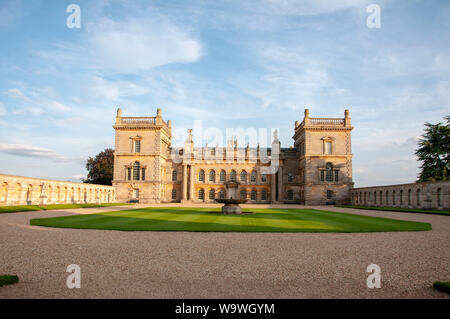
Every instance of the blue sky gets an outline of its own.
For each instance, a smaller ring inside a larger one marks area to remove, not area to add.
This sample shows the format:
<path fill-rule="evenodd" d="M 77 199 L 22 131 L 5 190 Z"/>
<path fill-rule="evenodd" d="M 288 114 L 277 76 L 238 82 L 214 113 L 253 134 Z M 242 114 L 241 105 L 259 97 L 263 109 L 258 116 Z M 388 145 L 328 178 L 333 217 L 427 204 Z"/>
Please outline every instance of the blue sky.
<path fill-rule="evenodd" d="M 76 180 L 86 175 L 85 159 L 114 144 L 113 123 L 117 106 L 122 107 L 124 116 L 155 116 L 157 107 L 161 107 L 166 120 L 170 119 L 174 128 L 192 128 L 195 120 L 203 120 L 203 127 L 232 128 L 279 128 L 282 147 L 292 146 L 294 120 L 302 121 L 304 108 L 309 108 L 312 117 L 343 117 L 344 109 L 349 108 L 354 128 L 352 136 L 354 186 L 414 182 L 418 172 L 418 164 L 413 154 L 425 121 L 437 123 L 450 112 L 450 2 L 405 0 L 388 1 L 314 0 L 178 1 L 122 1 L 0 0 L 0 173 L 68 180 Z M 373 2 L 381 7 L 381 29 L 367 28 L 367 6 Z M 68 29 L 66 7 L 72 3 L 81 7 L 81 29 Z"/>

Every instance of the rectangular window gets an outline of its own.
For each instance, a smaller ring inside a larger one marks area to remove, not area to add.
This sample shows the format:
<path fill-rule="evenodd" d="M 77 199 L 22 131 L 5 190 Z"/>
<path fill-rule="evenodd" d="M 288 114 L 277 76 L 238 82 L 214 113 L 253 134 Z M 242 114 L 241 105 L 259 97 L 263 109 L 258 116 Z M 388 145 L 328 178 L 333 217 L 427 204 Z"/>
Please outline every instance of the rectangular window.
<path fill-rule="evenodd" d="M 266 183 L 267 182 L 267 178 L 266 174 L 262 174 L 261 177 L 261 179 L 262 183 Z"/>
<path fill-rule="evenodd" d="M 127 167 L 127 179 L 130 180 L 131 180 L 131 170 L 132 170 L 130 166 L 128 169 Z"/>
<path fill-rule="evenodd" d="M 138 189 L 134 189 L 133 191 L 133 195 L 134 199 L 139 199 L 139 190 Z"/>
<path fill-rule="evenodd" d="M 320 172 L 320 181 L 322 181 L 322 183 L 325 179 L 325 172 L 326 171 L 322 170 Z"/>
<path fill-rule="evenodd" d="M 327 190 L 327 199 L 329 199 L 329 200 L 333 198 L 333 191 L 329 190 Z"/>
<path fill-rule="evenodd" d="M 334 175 L 335 179 L 335 182 L 338 182 L 339 180 L 339 171 L 337 170 L 336 169 L 334 173 L 335 177 Z"/>
<path fill-rule="evenodd" d="M 326 173 L 326 181 L 328 182 L 332 182 L 333 180 L 333 174 L 332 170 L 327 170 Z"/>
<path fill-rule="evenodd" d="M 332 145 L 331 141 L 326 141 L 324 145 L 324 153 L 327 154 L 332 154 Z"/>
<path fill-rule="evenodd" d="M 140 151 L 140 140 L 135 140 L 134 143 L 134 152 L 139 153 Z"/>
<path fill-rule="evenodd" d="M 145 180 L 145 168 L 142 168 L 142 178 L 141 176 L 142 180 Z"/>

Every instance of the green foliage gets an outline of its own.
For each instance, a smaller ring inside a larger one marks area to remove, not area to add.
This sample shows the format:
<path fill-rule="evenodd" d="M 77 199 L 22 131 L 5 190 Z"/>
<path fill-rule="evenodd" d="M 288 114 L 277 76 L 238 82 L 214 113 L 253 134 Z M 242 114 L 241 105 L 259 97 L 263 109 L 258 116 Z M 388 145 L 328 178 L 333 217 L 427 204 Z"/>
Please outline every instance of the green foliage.
<path fill-rule="evenodd" d="M 86 168 L 88 172 L 87 178 L 82 181 L 85 183 L 105 185 L 112 185 L 113 176 L 114 156 L 114 151 L 115 150 L 108 148 L 96 155 L 95 158 L 89 157 L 86 164 Z"/>
<path fill-rule="evenodd" d="M 18 282 L 19 280 L 18 276 L 14 275 L 0 275 L 0 287 L 3 286 L 13 284 Z"/>
<path fill-rule="evenodd" d="M 182 231 L 205 232 L 285 232 L 289 233 L 300 232 L 314 233 L 319 232 L 351 232 L 422 231 L 431 230 L 431 224 L 418 222 L 333 212 L 311 209 L 251 209 L 255 214 L 239 215 L 224 215 L 210 212 L 212 211 L 219 212 L 221 209 L 175 208 L 144 208 L 130 210 L 49 218 L 35 219 L 30 220 L 30 225 L 67 228 L 115 230 L 130 231 Z"/>
<path fill-rule="evenodd" d="M 433 288 L 440 291 L 445 292 L 449 294 L 450 294 L 450 282 L 443 282 L 437 281 L 433 283 Z"/>
<path fill-rule="evenodd" d="M 430 181 L 447 180 L 450 176 L 450 168 L 449 164 L 450 158 L 450 115 L 445 118 L 447 124 L 438 123 L 436 124 L 425 123 L 425 132 L 419 140 L 418 145 L 418 149 L 414 152 L 420 162 L 422 162 L 418 182 Z"/>

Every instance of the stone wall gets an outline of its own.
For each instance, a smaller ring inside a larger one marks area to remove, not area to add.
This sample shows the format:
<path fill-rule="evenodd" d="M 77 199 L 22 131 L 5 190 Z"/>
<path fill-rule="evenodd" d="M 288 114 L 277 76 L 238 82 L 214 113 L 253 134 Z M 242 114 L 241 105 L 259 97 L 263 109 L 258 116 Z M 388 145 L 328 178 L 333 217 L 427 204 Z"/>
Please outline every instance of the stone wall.
<path fill-rule="evenodd" d="M 358 188 L 354 188 L 350 191 L 352 204 L 357 205 L 369 206 L 390 207 L 418 208 L 427 209 L 450 210 L 450 181 L 440 181 L 438 182 L 430 182 L 406 184 L 382 186 Z"/>
<path fill-rule="evenodd" d="M 77 203 L 102 203 L 115 202 L 115 191 L 114 187 L 110 186 L 91 184 L 51 180 L 35 178 L 17 176 L 0 174 L 0 206 L 13 205 L 39 205 L 54 204 Z"/>

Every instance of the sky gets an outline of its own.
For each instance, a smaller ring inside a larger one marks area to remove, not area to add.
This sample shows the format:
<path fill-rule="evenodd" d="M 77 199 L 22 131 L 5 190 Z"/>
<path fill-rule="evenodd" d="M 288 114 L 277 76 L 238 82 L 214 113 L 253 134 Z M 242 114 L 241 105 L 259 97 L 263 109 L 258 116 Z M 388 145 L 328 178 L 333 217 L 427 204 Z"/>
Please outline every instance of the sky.
<path fill-rule="evenodd" d="M 384 0 L 320 0 L 140 1 L 108 0 L 86 1 L 38 0 L 0 0 L 0 173 L 63 180 L 79 180 L 87 174 L 85 167 L 86 159 L 114 145 L 114 121 L 117 108 L 121 106 L 124 116 L 155 116 L 158 106 L 165 120 L 171 120 L 174 131 L 173 145 L 181 145 L 187 128 L 192 128 L 195 121 L 201 121 L 203 128 L 217 128 L 225 132 L 226 128 L 278 128 L 282 148 L 293 146 L 294 121 L 302 121 L 305 107 L 309 109 L 311 117 L 343 117 L 345 109 L 349 109 L 352 122 L 353 177 L 356 187 L 414 182 L 417 178 L 419 164 L 413 153 L 426 122 L 437 123 L 450 113 L 450 1 Z M 71 3 L 80 7 L 80 28 L 69 28 L 67 22 L 73 11 L 66 12 Z M 371 3 L 380 7 L 379 28 L 369 28 L 367 21 L 373 12 L 366 10 Z"/>

